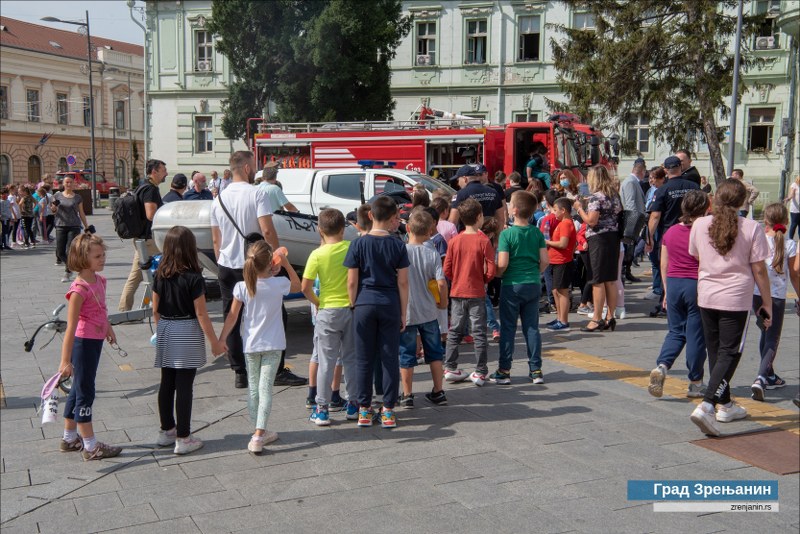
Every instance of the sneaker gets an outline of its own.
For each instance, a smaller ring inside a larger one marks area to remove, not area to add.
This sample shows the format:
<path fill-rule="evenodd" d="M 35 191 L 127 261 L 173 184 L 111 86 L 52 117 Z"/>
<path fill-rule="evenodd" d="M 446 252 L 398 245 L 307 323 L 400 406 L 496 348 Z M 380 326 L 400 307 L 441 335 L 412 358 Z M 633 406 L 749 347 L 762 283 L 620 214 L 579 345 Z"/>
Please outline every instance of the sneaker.
<path fill-rule="evenodd" d="M 455 369 L 453 370 L 445 370 L 444 377 L 445 381 L 453 383 L 463 381 L 470 377 L 468 373 L 460 369 Z"/>
<path fill-rule="evenodd" d="M 557 319 L 554 320 L 547 323 L 546 322 L 546 327 L 549 328 L 556 325 L 557 324 L 561 322 Z"/>
<path fill-rule="evenodd" d="M 706 392 L 706 385 L 702 383 L 699 384 L 691 383 L 691 381 L 688 387 L 686 396 L 689 398 L 703 398 Z"/>
<path fill-rule="evenodd" d="M 373 413 L 371 408 L 360 407 L 358 413 L 358 421 L 357 425 L 360 427 L 368 427 L 372 425 L 373 417 Z"/>
<path fill-rule="evenodd" d="M 312 410 L 316 408 L 316 405 L 315 398 L 312 397 L 308 397 L 305 402 L 305 406 L 307 410 Z"/>
<path fill-rule="evenodd" d="M 235 380 L 234 387 L 238 389 L 243 389 L 248 388 L 248 378 L 246 372 L 235 372 Z"/>
<path fill-rule="evenodd" d="M 384 428 L 395 428 L 397 425 L 396 418 L 393 410 L 382 410 L 381 415 L 381 426 Z"/>
<path fill-rule="evenodd" d="M 479 387 L 483 386 L 486 380 L 486 375 L 477 371 L 470 374 L 470 379 L 475 385 Z"/>
<path fill-rule="evenodd" d="M 736 420 L 743 419 L 747 416 L 747 412 L 745 408 L 737 404 L 732 402 L 729 408 L 722 405 L 717 405 L 716 420 L 719 422 L 727 423 Z"/>
<path fill-rule="evenodd" d="M 765 397 L 764 394 L 765 385 L 762 379 L 760 377 L 756 379 L 751 387 L 751 396 L 754 400 L 763 402 Z"/>
<path fill-rule="evenodd" d="M 467 335 L 462 338 L 462 343 L 465 344 L 472 344 L 474 343 L 474 339 L 473 336 L 469 335 Z"/>
<path fill-rule="evenodd" d="M 307 385 L 307 379 L 296 375 L 287 367 L 285 367 L 277 373 L 274 383 L 275 386 L 300 386 Z"/>
<path fill-rule="evenodd" d="M 331 401 L 329 405 L 329 411 L 332 412 L 339 412 L 341 411 L 345 408 L 347 401 L 341 398 L 337 401 Z"/>
<path fill-rule="evenodd" d="M 331 424 L 329 416 L 328 408 L 321 405 L 318 405 L 316 409 L 312 413 L 309 417 L 309 420 L 318 426 L 328 426 Z"/>
<path fill-rule="evenodd" d="M 506 385 L 511 384 L 511 379 L 510 372 L 503 372 L 499 369 L 493 373 L 488 377 L 490 382 L 495 383 L 499 385 Z"/>
<path fill-rule="evenodd" d="M 157 445 L 161 447 L 172 446 L 174 445 L 177 438 L 176 432 L 176 428 L 167 431 L 159 430 L 157 440 Z"/>
<path fill-rule="evenodd" d="M 767 377 L 766 382 L 766 389 L 771 390 L 781 388 L 785 386 L 787 382 L 777 375 L 770 376 L 772 377 Z"/>
<path fill-rule="evenodd" d="M 576 311 L 577 314 L 582 315 L 588 316 L 593 315 L 593 308 L 589 306 L 579 306 L 577 310 Z"/>
<path fill-rule="evenodd" d="M 398 400 L 398 405 L 406 409 L 414 409 L 414 394 L 408 395 L 401 395 Z"/>
<path fill-rule="evenodd" d="M 622 307 L 617 307 L 615 310 L 615 317 L 619 319 L 623 320 L 627 318 L 626 309 L 624 306 L 620 306 Z"/>
<path fill-rule="evenodd" d="M 436 405 L 443 405 L 447 404 L 447 399 L 444 390 L 437 392 L 433 391 L 425 394 L 426 399 L 432 403 Z"/>
<path fill-rule="evenodd" d="M 662 296 L 658 294 L 651 290 L 646 294 L 642 297 L 646 300 L 660 300 Z"/>
<path fill-rule="evenodd" d="M 500 334 L 499 330 L 494 329 L 493 331 L 492 329 L 492 338 L 491 338 L 493 342 L 499 342 L 500 338 Z"/>
<path fill-rule="evenodd" d="M 663 365 L 659 365 L 651 371 L 649 376 L 650 380 L 648 388 L 648 392 L 653 396 L 659 398 L 663 396 L 663 387 L 667 373 L 667 368 Z"/>
<path fill-rule="evenodd" d="M 250 453 L 257 455 L 261 454 L 263 450 L 263 446 L 264 442 L 263 437 L 252 436 L 248 444 L 247 448 Z"/>
<path fill-rule="evenodd" d="M 543 374 L 541 370 L 534 370 L 536 371 L 531 371 L 529 374 L 529 378 L 532 382 L 534 384 L 544 384 L 545 382 L 543 376 Z"/>
<path fill-rule="evenodd" d="M 273 442 L 277 440 L 279 436 L 277 432 L 266 431 L 264 435 L 262 436 L 263 440 L 262 440 L 265 445 Z"/>
<path fill-rule="evenodd" d="M 62 439 L 59 448 L 61 452 L 77 452 L 83 450 L 83 442 L 81 437 L 77 436 L 74 440 L 69 442 Z"/>
<path fill-rule="evenodd" d="M 178 438 L 175 443 L 174 453 L 178 455 L 183 455 L 188 454 L 199 449 L 203 447 L 203 442 L 199 439 L 190 434 L 187 438 Z"/>
<path fill-rule="evenodd" d="M 70 283 L 71 281 L 71 273 L 67 273 L 61 278 L 61 282 L 64 283 Z"/>
<path fill-rule="evenodd" d="M 84 448 L 81 453 L 84 461 L 99 460 L 118 456 L 121 452 L 122 448 L 120 447 L 107 445 L 98 441 L 95 448 L 90 451 Z"/>
<path fill-rule="evenodd" d="M 570 327 L 569 323 L 564 323 L 557 321 L 556 323 L 547 327 L 548 330 L 555 332 L 563 332 L 565 333 L 570 331 Z"/>
<path fill-rule="evenodd" d="M 62 262 L 59 260 L 54 263 L 54 266 L 63 266 L 63 262 Z"/>
<path fill-rule="evenodd" d="M 357 404 L 348 401 L 346 408 L 346 420 L 357 420 L 359 417 L 359 412 Z"/>
<path fill-rule="evenodd" d="M 720 432 L 716 425 L 714 414 L 707 412 L 698 404 L 690 416 L 691 421 L 697 425 L 704 434 L 711 436 L 719 436 Z"/>

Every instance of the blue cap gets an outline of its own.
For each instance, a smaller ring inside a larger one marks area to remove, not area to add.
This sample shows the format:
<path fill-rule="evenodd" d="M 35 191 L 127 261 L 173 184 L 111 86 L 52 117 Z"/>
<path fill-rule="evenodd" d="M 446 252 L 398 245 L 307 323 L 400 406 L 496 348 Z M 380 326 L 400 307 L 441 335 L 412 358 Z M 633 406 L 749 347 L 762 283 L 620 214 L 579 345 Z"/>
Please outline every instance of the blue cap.
<path fill-rule="evenodd" d="M 487 168 L 482 164 L 478 163 L 479 164 L 474 164 L 476 175 L 479 175 L 488 172 Z"/>
<path fill-rule="evenodd" d="M 664 167 L 665 169 L 669 169 L 679 167 L 681 166 L 681 160 L 676 156 L 670 156 L 665 159 L 664 163 Z"/>
<path fill-rule="evenodd" d="M 454 177 L 457 178 L 475 176 L 479 174 L 475 166 L 471 164 L 466 164 L 459 168 Z"/>

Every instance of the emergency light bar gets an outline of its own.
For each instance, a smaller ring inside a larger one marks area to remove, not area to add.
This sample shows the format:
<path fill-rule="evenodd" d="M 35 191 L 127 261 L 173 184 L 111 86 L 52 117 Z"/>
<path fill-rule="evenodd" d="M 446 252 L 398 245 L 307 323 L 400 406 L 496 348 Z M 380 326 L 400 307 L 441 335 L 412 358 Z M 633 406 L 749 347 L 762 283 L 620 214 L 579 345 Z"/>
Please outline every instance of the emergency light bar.
<path fill-rule="evenodd" d="M 362 160 L 358 160 L 357 164 L 363 168 L 373 168 L 377 167 L 388 168 L 392 168 L 396 166 L 396 162 L 388 161 L 363 160 Z"/>

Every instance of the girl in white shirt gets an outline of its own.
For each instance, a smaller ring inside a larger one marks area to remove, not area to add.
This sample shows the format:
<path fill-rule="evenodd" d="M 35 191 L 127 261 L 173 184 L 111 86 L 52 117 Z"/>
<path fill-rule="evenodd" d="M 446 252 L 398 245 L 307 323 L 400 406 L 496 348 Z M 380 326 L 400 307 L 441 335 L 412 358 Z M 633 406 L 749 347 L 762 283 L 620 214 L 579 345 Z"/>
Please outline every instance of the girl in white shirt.
<path fill-rule="evenodd" d="M 259 241 L 251 244 L 247 250 L 243 272 L 244 282 L 238 282 L 234 288 L 231 309 L 220 335 L 221 340 L 225 340 L 233 328 L 239 315 L 242 310 L 241 333 L 247 370 L 249 392 L 248 405 L 251 421 L 255 423 L 255 431 L 248 445 L 248 451 L 260 455 L 265 444 L 275 441 L 279 435 L 274 432 L 267 432 L 266 428 L 271 409 L 273 384 L 280 364 L 282 350 L 286 349 L 286 342 L 281 311 L 282 298 L 292 292 L 301 291 L 301 281 L 289 263 L 286 254 L 276 254 L 274 263 L 272 248 L 264 241 Z M 290 278 L 272 276 L 276 267 L 283 267 Z M 221 341 L 214 354 L 226 352 L 225 341 Z"/>

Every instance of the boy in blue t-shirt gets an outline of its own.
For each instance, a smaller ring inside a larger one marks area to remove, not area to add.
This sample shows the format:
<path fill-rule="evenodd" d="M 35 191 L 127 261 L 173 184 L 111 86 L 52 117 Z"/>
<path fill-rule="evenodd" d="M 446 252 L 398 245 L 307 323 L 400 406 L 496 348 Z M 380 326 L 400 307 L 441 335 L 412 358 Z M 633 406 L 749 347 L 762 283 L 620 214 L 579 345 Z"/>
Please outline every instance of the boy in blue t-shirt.
<path fill-rule="evenodd" d="M 392 428 L 397 425 L 394 410 L 398 395 L 399 379 L 399 347 L 400 335 L 405 326 L 408 297 L 408 274 L 409 260 L 405 245 L 401 240 L 389 234 L 398 226 L 397 206 L 390 197 L 382 196 L 373 201 L 369 217 L 372 221 L 372 229 L 351 244 L 343 264 L 348 268 L 348 293 L 351 305 L 354 309 L 353 319 L 356 355 L 356 388 L 359 407 L 358 426 L 372 426 L 372 380 L 375 354 L 379 355 L 383 374 L 383 404 L 381 422 L 383 427 Z"/>

